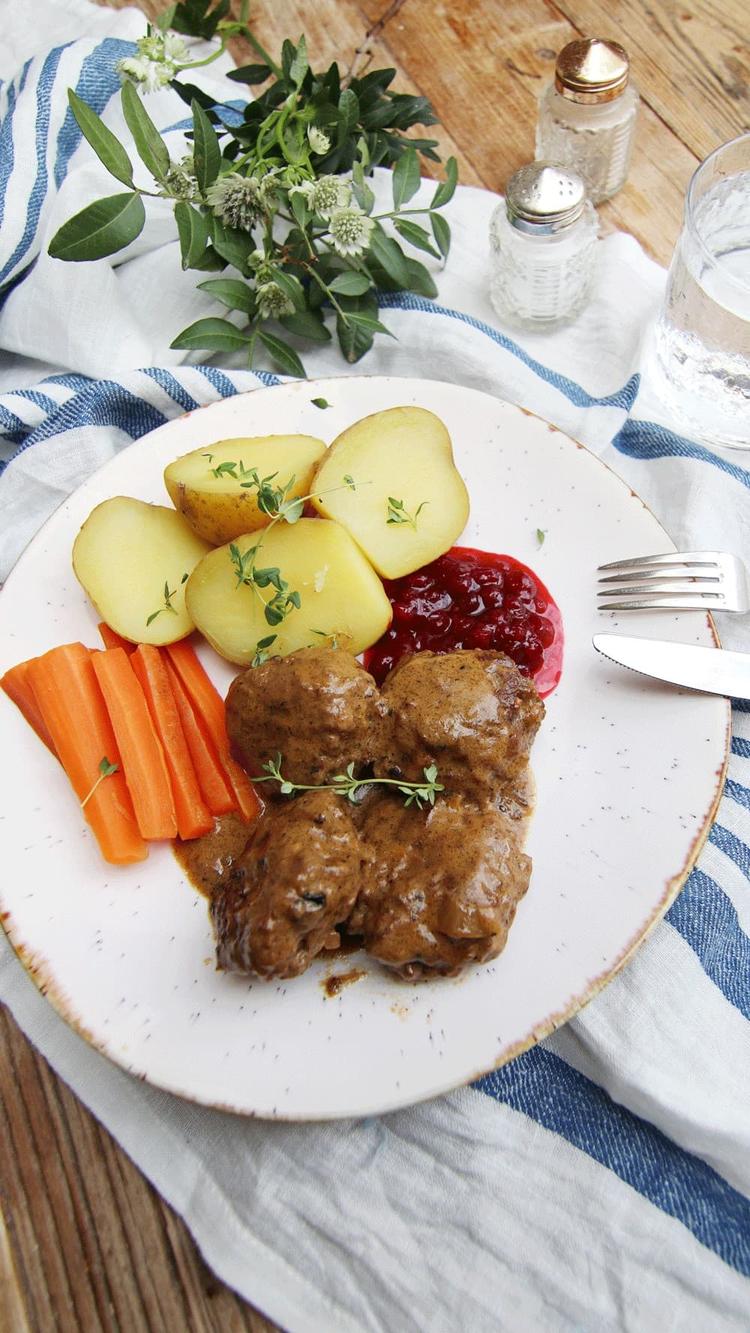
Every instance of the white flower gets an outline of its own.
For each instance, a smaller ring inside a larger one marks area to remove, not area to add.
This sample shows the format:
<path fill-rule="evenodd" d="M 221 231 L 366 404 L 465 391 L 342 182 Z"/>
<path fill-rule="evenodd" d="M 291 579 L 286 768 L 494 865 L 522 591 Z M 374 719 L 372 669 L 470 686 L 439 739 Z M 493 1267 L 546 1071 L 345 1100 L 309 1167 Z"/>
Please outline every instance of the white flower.
<path fill-rule="evenodd" d="M 321 156 L 327 153 L 330 149 L 330 140 L 327 134 L 318 127 L 312 125 L 308 127 L 307 134 L 310 147 L 312 152 Z"/>
<path fill-rule="evenodd" d="M 148 93 L 168 84 L 174 76 L 179 65 L 186 60 L 188 53 L 184 40 L 179 35 L 171 33 L 165 34 L 155 33 L 137 41 L 137 56 L 124 58 L 117 63 L 116 68 L 122 79 L 131 81 L 142 86 Z"/>
<path fill-rule="evenodd" d="M 336 210 L 332 215 L 329 222 L 329 231 L 334 249 L 342 256 L 357 256 L 369 248 L 370 236 L 375 223 L 355 203 L 348 207 Z"/>
<path fill-rule="evenodd" d="M 337 210 L 346 208 L 351 200 L 351 189 L 341 176 L 325 175 L 314 181 L 305 181 L 300 185 L 292 187 L 292 192 L 297 192 L 303 195 L 311 212 L 326 220 Z"/>
<path fill-rule="evenodd" d="M 175 65 L 184 63 L 188 57 L 188 52 L 186 44 L 182 36 L 176 33 L 169 32 L 164 36 L 163 45 L 163 58 Z"/>
<path fill-rule="evenodd" d="M 236 173 L 229 173 L 218 178 L 206 191 L 206 201 L 212 209 L 216 217 L 227 226 L 239 230 L 250 231 L 263 213 L 263 197 L 258 181 L 251 177 L 244 177 Z"/>
<path fill-rule="evenodd" d="M 294 307 L 293 303 L 279 285 L 273 281 L 268 281 L 256 288 L 256 296 L 258 313 L 262 319 L 277 318 L 293 313 Z"/>

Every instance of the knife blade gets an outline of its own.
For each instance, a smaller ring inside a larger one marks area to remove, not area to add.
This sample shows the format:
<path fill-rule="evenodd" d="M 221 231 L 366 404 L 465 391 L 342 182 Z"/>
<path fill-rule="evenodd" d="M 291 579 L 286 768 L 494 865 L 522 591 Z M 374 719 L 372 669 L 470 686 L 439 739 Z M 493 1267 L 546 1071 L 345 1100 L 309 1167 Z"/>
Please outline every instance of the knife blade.
<path fill-rule="evenodd" d="M 597 651 L 618 664 L 658 679 L 696 690 L 743 699 L 750 699 L 750 655 L 721 649 L 611 634 L 596 634 L 592 641 Z"/>

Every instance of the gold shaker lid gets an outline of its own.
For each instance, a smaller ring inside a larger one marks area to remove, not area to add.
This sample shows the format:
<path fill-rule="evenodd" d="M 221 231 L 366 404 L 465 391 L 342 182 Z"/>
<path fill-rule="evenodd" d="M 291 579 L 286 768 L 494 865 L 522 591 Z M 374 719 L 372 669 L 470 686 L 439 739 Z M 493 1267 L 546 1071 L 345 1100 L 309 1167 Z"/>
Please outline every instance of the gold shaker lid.
<path fill-rule="evenodd" d="M 572 41 L 563 48 L 557 58 L 555 73 L 555 88 L 563 96 L 576 102 L 589 104 L 605 102 L 615 99 L 624 91 L 629 79 L 629 61 L 626 51 L 617 43 L 591 38 Z"/>

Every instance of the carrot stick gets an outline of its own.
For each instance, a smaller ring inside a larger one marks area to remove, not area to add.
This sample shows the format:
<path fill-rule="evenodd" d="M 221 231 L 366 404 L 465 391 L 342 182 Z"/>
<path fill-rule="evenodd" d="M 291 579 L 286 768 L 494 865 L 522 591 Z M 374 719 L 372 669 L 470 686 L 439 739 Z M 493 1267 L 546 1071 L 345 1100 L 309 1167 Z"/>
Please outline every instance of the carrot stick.
<path fill-rule="evenodd" d="M 249 822 L 255 819 L 260 811 L 260 801 L 255 790 L 243 769 L 232 757 L 226 727 L 224 702 L 208 676 L 193 649 L 185 640 L 167 646 L 166 650 L 177 672 L 195 710 L 204 723 L 233 789 L 238 808 L 244 819 Z"/>
<path fill-rule="evenodd" d="M 96 837 L 104 859 L 113 864 L 127 864 L 145 859 L 149 851 L 138 830 L 132 803 L 121 767 L 121 758 L 105 703 L 93 668 L 93 654 L 79 642 L 55 648 L 30 662 L 28 674 L 38 706 L 61 763 L 83 808 L 84 815 Z M 120 766 L 117 772 L 98 780 L 101 776 L 100 764 L 105 759 Z"/>
<path fill-rule="evenodd" d="M 105 648 L 122 647 L 128 654 L 132 654 L 136 646 L 130 641 L 125 639 L 104 622 L 100 622 L 97 627 L 101 638 Z"/>
<path fill-rule="evenodd" d="M 158 648 L 151 645 L 141 644 L 131 654 L 130 663 L 144 693 L 154 727 L 162 745 L 170 779 L 176 814 L 179 837 L 184 840 L 194 839 L 208 833 L 213 827 L 213 818 L 202 799 L 198 782 L 191 759 L 165 663 Z"/>
<path fill-rule="evenodd" d="M 51 752 L 56 755 L 55 747 L 38 705 L 30 678 L 30 660 L 10 668 L 0 680 L 0 687 L 16 705 L 28 723 Z"/>
<path fill-rule="evenodd" d="M 227 778 L 211 743 L 200 724 L 185 690 L 169 658 L 164 659 L 182 727 L 204 801 L 214 816 L 236 810 L 236 802 Z"/>
<path fill-rule="evenodd" d="M 175 838 L 177 831 L 176 814 L 164 754 L 150 716 L 145 697 L 125 651 L 119 647 L 92 653 L 93 667 L 105 700 L 122 760 L 124 774 L 142 836 L 148 840 Z"/>

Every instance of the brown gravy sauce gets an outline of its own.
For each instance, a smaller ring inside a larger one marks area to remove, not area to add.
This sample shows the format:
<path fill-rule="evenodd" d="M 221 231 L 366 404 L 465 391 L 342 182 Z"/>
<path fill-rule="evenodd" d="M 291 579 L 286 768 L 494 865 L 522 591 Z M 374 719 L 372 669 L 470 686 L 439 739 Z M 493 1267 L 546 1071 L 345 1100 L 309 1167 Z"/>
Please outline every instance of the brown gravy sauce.
<path fill-rule="evenodd" d="M 346 986 L 353 984 L 363 977 L 367 975 L 366 970 L 355 968 L 343 973 L 337 973 L 321 981 L 320 984 L 325 993 L 328 998 L 333 998 L 339 994 Z"/>
<path fill-rule="evenodd" d="M 221 883 L 229 874 L 234 864 L 242 854 L 250 836 L 253 826 L 248 824 L 235 812 L 216 817 L 214 830 L 200 838 L 189 841 L 174 840 L 173 847 L 175 857 L 193 886 L 210 899 L 216 885 Z"/>

